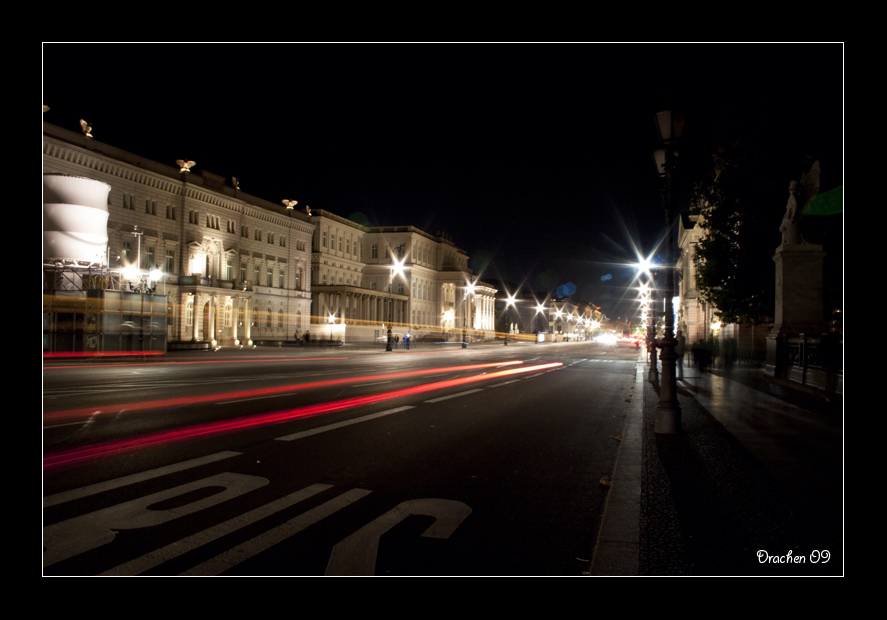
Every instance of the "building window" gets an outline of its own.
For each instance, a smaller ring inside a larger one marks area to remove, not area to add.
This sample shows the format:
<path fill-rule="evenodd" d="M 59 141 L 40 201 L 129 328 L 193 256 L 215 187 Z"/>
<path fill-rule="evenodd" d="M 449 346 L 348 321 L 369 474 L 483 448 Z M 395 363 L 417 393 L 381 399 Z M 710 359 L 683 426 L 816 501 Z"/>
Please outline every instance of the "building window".
<path fill-rule="evenodd" d="M 279 245 L 282 247 L 286 247 L 286 238 L 284 237 L 280 237 L 279 241 Z"/>
<path fill-rule="evenodd" d="M 285 288 L 285 269 L 281 268 L 280 267 L 278 274 L 279 279 L 278 280 L 278 286 L 281 288 Z"/>
<path fill-rule="evenodd" d="M 247 278 L 246 273 L 247 275 L 247 265 L 245 262 L 241 262 L 240 269 L 240 277 L 241 283 L 245 282 Z"/>
<path fill-rule="evenodd" d="M 235 225 L 234 221 L 230 220 L 228 220 L 227 225 L 227 232 L 231 233 L 235 233 Z"/>
<path fill-rule="evenodd" d="M 301 274 L 302 274 L 301 270 L 297 270 L 295 273 L 295 279 L 294 290 L 301 290 Z"/>
<path fill-rule="evenodd" d="M 350 256 L 351 251 L 350 244 L 350 240 L 347 240 L 346 238 L 346 254 L 349 254 Z"/>
<path fill-rule="evenodd" d="M 274 235 L 273 233 L 269 233 L 267 237 L 267 242 L 270 244 L 274 244 Z"/>
<path fill-rule="evenodd" d="M 323 232 L 322 233 L 322 246 L 324 247 L 328 247 L 327 240 L 327 232 L 325 231 Z"/>
<path fill-rule="evenodd" d="M 284 325 L 284 313 L 282 309 L 278 311 L 278 327 L 279 329 L 283 329 Z"/>
<path fill-rule="evenodd" d="M 193 301 L 188 301 L 186 308 L 186 327 L 193 327 Z"/>
<path fill-rule="evenodd" d="M 231 305 L 226 305 L 224 312 L 224 327 L 231 327 L 232 315 L 232 309 Z"/>
<path fill-rule="evenodd" d="M 261 241 L 262 239 L 262 235 L 261 231 L 257 229 L 255 232 L 254 240 Z"/>
<path fill-rule="evenodd" d="M 166 218 L 169 219 L 174 220 L 176 219 L 175 214 L 175 209 L 172 205 L 167 205 L 166 210 Z"/>
<path fill-rule="evenodd" d="M 230 257 L 226 261 L 226 270 L 225 279 L 231 281 L 229 280 L 233 280 L 233 261 Z"/>
<path fill-rule="evenodd" d="M 260 265 L 256 264 L 254 270 L 254 283 L 257 285 L 261 284 L 260 283 L 260 278 L 261 270 Z"/>
<path fill-rule="evenodd" d="M 247 226 L 243 226 L 241 229 L 241 236 L 247 238 L 248 238 L 249 235 Z"/>
<path fill-rule="evenodd" d="M 342 250 L 342 238 L 340 235 L 338 238 L 338 251 L 341 252 Z"/>
<path fill-rule="evenodd" d="M 149 270 L 153 269 L 155 266 L 155 247 L 148 247 L 146 251 L 146 263 L 145 268 Z"/>
<path fill-rule="evenodd" d="M 273 286 L 272 279 L 273 281 L 273 268 L 270 266 L 268 266 L 266 272 L 266 284 L 269 288 Z"/>
<path fill-rule="evenodd" d="M 127 265 L 132 262 L 132 248 L 130 242 L 124 242 L 123 245 L 122 257 Z"/>
<path fill-rule="evenodd" d="M 193 210 L 189 210 L 189 224 L 198 224 L 199 218 L 199 214 L 197 211 Z"/>
<path fill-rule="evenodd" d="M 155 215 L 156 215 L 156 202 L 150 201 L 146 199 L 146 214 Z"/>
<path fill-rule="evenodd" d="M 272 326 L 272 310 L 269 308 L 266 315 L 266 326 L 269 330 Z"/>
<path fill-rule="evenodd" d="M 174 264 L 175 266 L 174 254 L 174 250 L 166 250 L 166 273 L 175 273 Z"/>
<path fill-rule="evenodd" d="M 377 243 L 373 243 L 372 245 L 371 243 L 371 258 L 375 259 L 378 258 L 378 245 Z"/>

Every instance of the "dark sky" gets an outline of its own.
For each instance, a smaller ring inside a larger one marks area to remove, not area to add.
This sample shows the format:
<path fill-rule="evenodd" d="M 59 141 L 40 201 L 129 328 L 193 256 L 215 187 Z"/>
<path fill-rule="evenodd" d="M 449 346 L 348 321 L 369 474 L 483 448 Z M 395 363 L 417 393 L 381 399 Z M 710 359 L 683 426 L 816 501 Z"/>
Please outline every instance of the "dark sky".
<path fill-rule="evenodd" d="M 43 103 L 51 107 L 42 120 L 76 131 L 86 118 L 96 139 L 171 166 L 176 159 L 194 159 L 198 169 L 241 179 L 242 190 L 276 203 L 285 198 L 375 225 L 413 225 L 432 233 L 445 229 L 471 257 L 470 267 L 485 280 L 506 279 L 538 291 L 573 282 L 579 299 L 597 302 L 611 317 L 630 311 L 619 300 L 637 297 L 628 288 L 637 251 L 653 252 L 664 233 L 664 218 L 652 153 L 658 143 L 652 115 L 663 108 L 684 109 L 688 119 L 681 151 L 678 208 L 686 208 L 687 189 L 704 174 L 719 137 L 737 122 L 781 143 L 828 151 L 832 186 L 843 182 L 843 44 L 586 44 L 582 45 L 246 44 L 66 44 L 43 45 Z"/>

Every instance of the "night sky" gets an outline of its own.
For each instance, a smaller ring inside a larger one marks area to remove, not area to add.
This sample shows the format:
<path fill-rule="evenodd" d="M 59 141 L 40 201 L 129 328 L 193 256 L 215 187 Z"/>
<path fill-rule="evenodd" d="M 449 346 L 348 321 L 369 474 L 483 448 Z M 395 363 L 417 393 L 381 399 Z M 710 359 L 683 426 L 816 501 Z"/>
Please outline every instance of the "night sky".
<path fill-rule="evenodd" d="M 526 290 L 545 292 L 572 282 L 577 288 L 574 299 L 596 302 L 612 318 L 629 312 L 636 293 L 628 289 L 634 271 L 627 264 L 656 249 L 664 234 L 664 216 L 652 152 L 658 147 L 653 113 L 668 108 L 684 110 L 687 120 L 678 173 L 677 209 L 686 210 L 689 188 L 705 174 L 718 141 L 739 124 L 792 151 L 814 150 L 823 160 L 823 186 L 843 184 L 843 44 L 533 44 L 529 45 L 337 44 L 62 44 L 43 45 L 43 121 L 77 131 L 81 117 L 91 123 L 95 139 L 171 166 L 177 159 L 196 160 L 196 168 L 239 179 L 243 191 L 276 203 L 286 198 L 372 225 L 412 225 L 432 233 L 444 230 L 471 256 L 470 267 L 485 280 L 510 280 Z M 785 201 L 773 205 L 781 218 Z"/>

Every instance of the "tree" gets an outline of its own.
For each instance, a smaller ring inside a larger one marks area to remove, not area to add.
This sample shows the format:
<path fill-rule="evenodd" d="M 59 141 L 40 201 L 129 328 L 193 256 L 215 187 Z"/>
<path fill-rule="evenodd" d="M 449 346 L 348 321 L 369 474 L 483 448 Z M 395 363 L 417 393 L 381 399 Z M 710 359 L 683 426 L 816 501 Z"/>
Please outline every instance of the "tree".
<path fill-rule="evenodd" d="M 759 323 L 772 321 L 774 307 L 775 273 L 772 258 L 775 248 L 779 245 L 780 199 L 784 204 L 785 188 L 779 190 L 774 181 L 786 186 L 785 175 L 779 172 L 780 167 L 767 152 L 752 152 L 743 140 L 737 139 L 719 148 L 714 157 L 714 165 L 708 177 L 694 187 L 691 197 L 701 215 L 699 224 L 706 233 L 698 244 L 694 258 L 697 274 L 697 287 L 703 300 L 713 305 L 721 321 L 728 323 L 743 322 Z"/>

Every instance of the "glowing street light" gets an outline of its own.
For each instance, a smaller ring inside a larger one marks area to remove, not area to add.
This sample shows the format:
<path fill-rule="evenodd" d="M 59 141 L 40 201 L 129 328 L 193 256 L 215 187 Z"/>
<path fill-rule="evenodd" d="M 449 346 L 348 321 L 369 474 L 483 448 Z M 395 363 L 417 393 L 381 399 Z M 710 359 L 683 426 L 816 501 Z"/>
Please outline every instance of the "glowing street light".
<path fill-rule="evenodd" d="M 403 276 L 404 272 L 404 265 L 406 258 L 400 261 L 396 258 L 392 256 L 392 261 L 389 280 L 388 282 L 389 296 L 389 322 L 387 334 L 387 338 L 386 351 L 393 351 L 393 336 L 392 332 L 393 314 L 392 284 L 395 276 Z"/>
<path fill-rule="evenodd" d="M 509 316 L 508 309 L 509 307 L 516 308 L 516 295 L 507 294 L 506 302 L 505 315 L 508 320 Z M 513 330 L 511 321 L 509 319 L 509 335 L 513 335 Z M 504 345 L 507 346 L 508 344 L 508 337 L 504 337 Z"/>
<path fill-rule="evenodd" d="M 467 348 L 467 344 L 466 317 L 468 308 L 467 304 L 467 300 L 469 295 L 473 295 L 475 291 L 475 287 L 474 283 L 468 282 L 465 290 L 465 294 L 463 298 L 463 329 L 462 348 Z"/>

